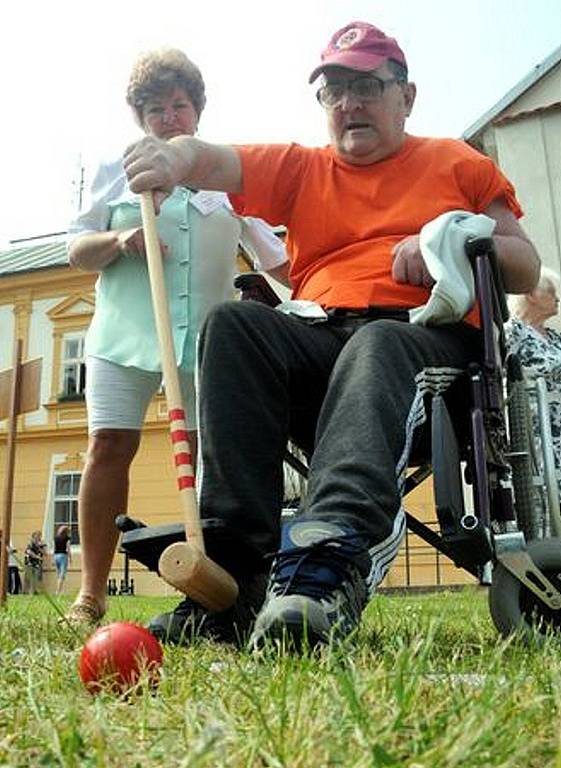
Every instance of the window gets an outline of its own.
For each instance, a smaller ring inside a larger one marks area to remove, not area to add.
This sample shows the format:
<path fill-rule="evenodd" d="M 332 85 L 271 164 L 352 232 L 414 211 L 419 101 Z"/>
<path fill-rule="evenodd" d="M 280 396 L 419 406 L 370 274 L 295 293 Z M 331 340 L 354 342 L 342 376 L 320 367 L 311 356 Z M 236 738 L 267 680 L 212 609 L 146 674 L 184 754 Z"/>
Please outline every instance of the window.
<path fill-rule="evenodd" d="M 84 359 L 84 345 L 85 333 L 72 334 L 65 335 L 63 339 L 62 358 L 62 390 L 61 394 L 67 397 L 84 395 L 85 385 L 86 369 Z"/>
<path fill-rule="evenodd" d="M 79 544 L 78 519 L 78 496 L 81 474 L 76 472 L 55 474 L 54 497 L 54 524 L 53 537 L 60 525 L 68 525 L 70 530 L 71 538 L 70 540 L 71 544 Z"/>

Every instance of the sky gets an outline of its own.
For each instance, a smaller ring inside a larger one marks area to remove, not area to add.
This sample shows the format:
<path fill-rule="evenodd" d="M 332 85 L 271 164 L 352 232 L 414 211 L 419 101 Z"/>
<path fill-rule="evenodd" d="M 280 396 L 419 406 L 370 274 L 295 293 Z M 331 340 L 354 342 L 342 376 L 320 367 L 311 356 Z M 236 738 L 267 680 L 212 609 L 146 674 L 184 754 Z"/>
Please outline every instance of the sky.
<path fill-rule="evenodd" d="M 124 100 L 130 67 L 139 52 L 162 46 L 180 47 L 203 70 L 208 101 L 199 126 L 199 137 L 225 143 L 296 141 L 310 146 L 327 144 L 324 116 L 307 81 L 332 33 L 353 20 L 370 21 L 397 38 L 406 55 L 411 78 L 418 86 L 417 102 L 407 127 L 411 134 L 458 137 L 561 43 L 561 3 L 557 0 L 265 0 L 182 0 L 97 0 L 86 3 L 81 0 L 19 0 L 4 6 L 0 35 L 0 67 L 3 96 L 0 124 L 3 183 L 0 192 L 0 248 L 12 240 L 65 230 L 76 211 L 81 165 L 86 167 L 86 181 L 100 158 L 120 156 L 126 145 L 140 136 Z"/>

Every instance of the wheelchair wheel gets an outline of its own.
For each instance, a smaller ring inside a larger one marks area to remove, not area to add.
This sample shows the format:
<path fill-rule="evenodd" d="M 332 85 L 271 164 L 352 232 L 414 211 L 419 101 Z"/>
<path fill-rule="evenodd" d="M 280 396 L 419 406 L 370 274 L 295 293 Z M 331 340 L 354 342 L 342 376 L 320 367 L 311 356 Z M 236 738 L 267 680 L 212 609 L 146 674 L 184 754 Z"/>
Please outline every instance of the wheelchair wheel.
<path fill-rule="evenodd" d="M 538 538 L 541 530 L 539 512 L 536 507 L 536 496 L 533 480 L 532 464 L 533 438 L 531 417 L 524 379 L 516 374 L 507 376 L 508 413 L 510 440 L 511 457 L 512 475 L 516 516 L 519 529 L 523 532 L 527 541 Z M 518 360 L 509 360 L 512 366 L 519 365 Z"/>
<path fill-rule="evenodd" d="M 561 610 L 554 610 L 545 605 L 540 599 L 499 562 L 494 567 L 492 582 L 489 593 L 489 602 L 492 619 L 498 631 L 505 637 L 517 631 L 528 636 L 535 635 L 536 631 L 542 634 L 552 632 L 561 635 Z M 534 562 L 557 589 L 561 591 L 561 538 L 535 540 L 528 544 L 528 553 Z"/>

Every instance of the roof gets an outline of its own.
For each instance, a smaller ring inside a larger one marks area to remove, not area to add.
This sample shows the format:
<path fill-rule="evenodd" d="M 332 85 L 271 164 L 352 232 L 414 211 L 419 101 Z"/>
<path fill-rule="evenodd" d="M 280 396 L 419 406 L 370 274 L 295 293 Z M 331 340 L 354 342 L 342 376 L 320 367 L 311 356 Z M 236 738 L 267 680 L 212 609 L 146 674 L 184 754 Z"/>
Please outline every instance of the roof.
<path fill-rule="evenodd" d="M 66 247 L 66 233 L 55 233 L 57 234 L 11 242 L 11 247 L 7 250 L 0 251 L 0 278 L 10 275 L 64 266 L 68 266 L 68 257 Z"/>
<path fill-rule="evenodd" d="M 561 60 L 561 45 L 550 54 L 550 55 L 537 65 L 521 80 L 509 91 L 487 112 L 464 131 L 462 138 L 467 141 L 471 139 L 488 124 L 494 120 L 497 116 L 557 65 Z"/>

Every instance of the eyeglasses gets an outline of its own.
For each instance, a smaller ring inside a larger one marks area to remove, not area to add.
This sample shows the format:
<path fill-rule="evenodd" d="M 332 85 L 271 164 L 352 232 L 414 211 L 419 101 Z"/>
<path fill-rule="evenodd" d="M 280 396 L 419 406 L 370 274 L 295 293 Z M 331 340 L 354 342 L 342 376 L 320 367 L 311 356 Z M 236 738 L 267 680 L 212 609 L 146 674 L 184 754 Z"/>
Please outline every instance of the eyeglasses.
<path fill-rule="evenodd" d="M 172 120 L 185 113 L 192 108 L 190 102 L 186 101 L 179 101 L 167 106 L 157 103 L 148 103 L 144 108 L 144 117 L 153 120 L 162 121 L 171 117 Z"/>
<path fill-rule="evenodd" d="M 317 101 L 325 108 L 332 109 L 340 105 L 346 93 L 349 93 L 360 101 L 375 101 L 380 99 L 383 95 L 387 87 L 396 82 L 405 82 L 403 79 L 397 78 L 382 79 L 373 75 L 367 75 L 343 81 L 327 83 L 318 90 L 316 94 Z"/>

